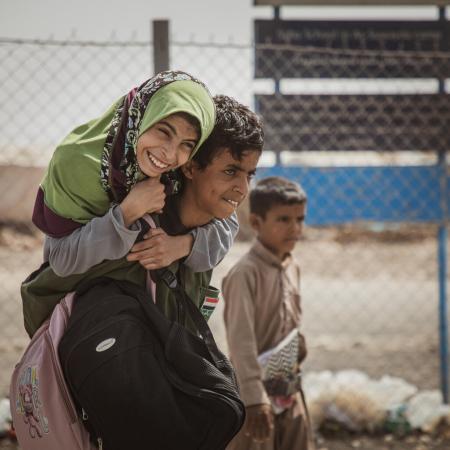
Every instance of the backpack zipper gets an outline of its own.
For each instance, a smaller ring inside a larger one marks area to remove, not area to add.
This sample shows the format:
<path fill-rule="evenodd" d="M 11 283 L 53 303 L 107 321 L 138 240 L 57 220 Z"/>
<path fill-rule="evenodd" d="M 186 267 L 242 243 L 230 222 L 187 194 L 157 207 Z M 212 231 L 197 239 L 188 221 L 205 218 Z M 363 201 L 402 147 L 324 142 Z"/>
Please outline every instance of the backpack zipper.
<path fill-rule="evenodd" d="M 85 411 L 83 407 L 81 410 L 82 416 L 82 420 L 87 422 L 89 418 L 89 417 L 86 411 Z M 103 442 L 102 438 L 98 437 L 97 440 L 97 445 L 99 450 L 103 450 Z"/>
<path fill-rule="evenodd" d="M 113 323 L 118 321 L 129 320 L 142 324 L 142 322 L 135 318 L 131 319 L 125 319 L 121 318 L 117 319 L 118 317 L 114 316 L 109 318 L 103 323 L 99 326 L 94 326 L 93 330 L 89 334 L 84 336 L 83 339 L 78 342 L 76 346 L 77 347 L 85 342 L 97 334 L 102 331 Z M 81 412 L 82 414 L 82 420 L 88 422 L 95 436 L 97 434 L 97 430 L 92 422 L 92 418 L 89 423 L 89 416 L 86 411 L 82 408 Z M 66 369 L 67 371 L 67 366 L 70 360 L 75 347 L 72 346 L 66 358 Z M 97 445 L 99 450 L 103 450 L 103 440 L 101 437 L 97 437 Z M 73 388 L 71 385 L 70 380 L 67 380 L 68 385 Z M 78 400 L 75 392 L 73 397 Z"/>

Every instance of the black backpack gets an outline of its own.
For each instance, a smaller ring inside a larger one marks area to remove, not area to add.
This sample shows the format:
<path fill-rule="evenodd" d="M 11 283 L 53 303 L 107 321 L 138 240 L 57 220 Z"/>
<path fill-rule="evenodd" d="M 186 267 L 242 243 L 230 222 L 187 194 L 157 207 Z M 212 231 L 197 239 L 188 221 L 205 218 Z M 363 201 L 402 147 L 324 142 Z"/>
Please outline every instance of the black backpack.
<path fill-rule="evenodd" d="M 211 332 L 203 316 L 178 283 L 172 284 L 179 306 L 179 323 L 170 321 L 153 302 L 149 294 L 134 283 L 101 278 L 79 288 L 67 330 L 59 345 L 59 356 L 67 383 L 94 442 L 105 450 L 145 449 L 164 450 L 223 450 L 241 427 L 245 418 L 245 408 L 239 396 L 235 375 L 230 362 L 218 349 Z M 187 312 L 198 331 L 197 336 L 181 325 Z"/>

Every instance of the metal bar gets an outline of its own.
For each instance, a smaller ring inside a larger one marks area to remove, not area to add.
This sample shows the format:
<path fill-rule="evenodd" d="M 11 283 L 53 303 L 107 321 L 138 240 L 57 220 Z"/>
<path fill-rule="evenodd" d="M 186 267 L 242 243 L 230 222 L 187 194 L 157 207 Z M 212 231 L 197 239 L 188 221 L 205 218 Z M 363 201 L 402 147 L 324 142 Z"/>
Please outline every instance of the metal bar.
<path fill-rule="evenodd" d="M 281 153 L 281 149 L 277 148 L 273 150 L 275 150 L 275 155 L 276 159 L 275 164 L 278 166 L 282 166 Z M 274 82 L 274 93 L 277 95 L 281 94 L 280 93 L 280 79 L 275 77 Z M 273 10 L 274 12 L 274 20 L 279 22 L 280 18 L 280 6 L 274 6 Z"/>
<path fill-rule="evenodd" d="M 169 59 L 169 20 L 153 20 L 153 55 L 154 73 L 156 74 L 163 71 L 168 70 L 170 66 Z"/>
<path fill-rule="evenodd" d="M 280 6 L 274 6 L 274 20 L 279 20 L 280 18 Z"/>
<path fill-rule="evenodd" d="M 442 30 L 443 38 L 442 42 L 443 47 L 442 49 L 445 54 L 449 49 L 449 37 L 450 39 L 448 27 L 446 27 L 446 8 L 440 5 L 439 10 L 439 22 L 441 26 Z M 445 80 L 442 76 L 438 81 L 439 83 L 439 94 L 445 94 Z"/>
<path fill-rule="evenodd" d="M 397 5 L 399 6 L 404 5 L 408 6 L 419 5 L 427 6 L 450 5 L 450 0 L 376 0 L 254 0 L 254 6 L 263 5 L 272 6 L 295 5 L 322 6 L 345 6 L 350 5 L 354 6 L 371 5 L 373 6 L 386 5 L 392 6 Z"/>
<path fill-rule="evenodd" d="M 439 322 L 440 350 L 440 358 L 441 362 L 440 366 L 441 372 L 441 389 L 444 403 L 449 404 L 449 389 L 448 382 L 449 376 L 448 353 L 448 331 L 447 308 L 447 299 L 446 283 L 447 265 L 446 252 L 448 236 L 446 226 L 440 226 L 438 234 L 439 244 L 439 315 L 440 313 Z"/>
<path fill-rule="evenodd" d="M 278 6 L 276 6 L 273 8 L 274 12 L 274 19 L 275 21 L 279 21 L 280 19 L 280 7 Z M 280 80 L 279 78 L 275 78 L 274 80 L 275 84 L 274 88 L 275 94 L 280 94 Z"/>
<path fill-rule="evenodd" d="M 438 153 L 439 180 L 440 188 L 440 200 L 442 217 L 438 231 L 438 253 L 439 275 L 439 323 L 440 357 L 441 389 L 444 403 L 449 404 L 449 363 L 448 340 L 448 318 L 447 295 L 447 245 L 448 241 L 447 222 L 448 216 L 447 187 L 448 181 L 447 172 L 446 149 L 442 149 Z M 445 8 L 441 6 L 439 9 L 439 20 L 444 30 L 446 21 Z M 439 79 L 439 95 L 445 95 L 445 87 L 443 79 Z M 447 39 L 444 39 L 445 45 L 448 45 Z"/>
<path fill-rule="evenodd" d="M 441 390 L 444 402 L 447 404 L 449 403 L 449 364 L 448 341 L 448 318 L 447 295 L 447 245 L 448 241 L 447 222 L 447 173 L 446 152 L 439 152 L 439 164 L 442 217 L 438 232 L 438 253 L 439 275 L 439 327 L 440 349 Z"/>

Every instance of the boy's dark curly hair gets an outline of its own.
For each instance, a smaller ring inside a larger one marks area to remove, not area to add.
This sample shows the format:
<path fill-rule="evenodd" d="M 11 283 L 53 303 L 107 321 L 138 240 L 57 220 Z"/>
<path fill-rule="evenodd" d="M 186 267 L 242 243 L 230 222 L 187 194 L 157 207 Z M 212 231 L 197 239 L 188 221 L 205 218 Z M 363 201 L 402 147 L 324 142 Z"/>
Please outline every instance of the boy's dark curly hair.
<path fill-rule="evenodd" d="M 214 129 L 210 135 L 192 159 L 203 169 L 209 165 L 218 153 L 224 149 L 228 149 L 236 160 L 241 160 L 245 152 L 250 151 L 262 151 L 264 140 L 264 134 L 260 118 L 251 110 L 234 99 L 224 95 L 219 95 L 214 97 L 214 101 L 216 106 L 216 120 Z"/>

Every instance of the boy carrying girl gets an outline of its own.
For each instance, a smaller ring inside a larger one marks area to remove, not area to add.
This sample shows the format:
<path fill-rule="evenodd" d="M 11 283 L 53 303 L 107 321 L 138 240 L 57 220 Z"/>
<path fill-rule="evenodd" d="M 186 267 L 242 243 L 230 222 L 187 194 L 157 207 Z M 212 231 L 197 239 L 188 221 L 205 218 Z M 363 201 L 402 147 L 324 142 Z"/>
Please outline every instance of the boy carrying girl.
<path fill-rule="evenodd" d="M 314 450 L 311 427 L 301 386 L 299 366 L 306 356 L 306 344 L 299 330 L 301 318 L 300 288 L 300 268 L 291 253 L 301 236 L 306 209 L 306 195 L 299 185 L 279 177 L 270 177 L 259 181 L 250 194 L 250 224 L 257 234 L 257 240 L 248 253 L 243 256 L 223 280 L 222 286 L 225 303 L 225 322 L 231 360 L 235 368 L 242 398 L 246 407 L 247 417 L 243 428 L 229 446 L 228 450 Z"/>
<path fill-rule="evenodd" d="M 160 215 L 161 228 L 149 230 L 147 239 L 134 244 L 125 258 L 115 259 L 111 257 L 98 264 L 88 258 L 83 259 L 89 269 L 82 273 L 73 273 L 60 276 L 55 272 L 52 262 L 45 264 L 29 276 L 22 285 L 21 290 L 26 330 L 31 337 L 50 315 L 54 307 L 65 294 L 74 290 L 83 281 L 105 276 L 113 279 L 126 280 L 145 286 L 146 282 L 146 271 L 168 266 L 170 271 L 176 272 L 181 262 L 167 257 L 177 252 L 173 247 L 180 244 L 173 242 L 174 238 L 199 226 L 213 224 L 207 233 L 198 235 L 190 258 L 202 263 L 204 267 L 196 270 L 183 263 L 183 284 L 193 301 L 201 308 L 211 275 L 211 270 L 232 245 L 234 230 L 228 230 L 228 238 L 218 228 L 218 219 L 229 218 L 247 195 L 249 182 L 255 171 L 263 147 L 263 131 L 258 117 L 246 107 L 228 96 L 216 96 L 214 100 L 217 114 L 214 130 L 194 157 L 180 169 L 184 178 L 182 191 L 177 195 L 168 196 L 164 208 L 164 213 Z M 174 318 L 176 314 L 176 303 L 168 288 L 162 280 L 157 281 L 156 302 L 168 317 Z M 128 229 L 128 238 L 136 239 L 141 230 Z M 90 252 L 91 257 L 99 257 Z M 73 254 L 78 251 L 76 245 Z"/>
<path fill-rule="evenodd" d="M 54 306 L 65 293 L 75 290 L 80 283 L 94 278 L 105 277 L 121 281 L 129 281 L 145 289 L 148 281 L 148 272 L 154 265 L 161 266 L 157 256 L 173 245 L 172 237 L 184 234 L 197 227 L 209 224 L 215 220 L 228 218 L 247 195 L 249 182 L 255 172 L 263 143 L 263 131 L 258 117 L 246 107 L 226 96 L 217 96 L 214 101 L 217 112 L 214 129 L 197 154 L 180 168 L 183 180 L 180 192 L 165 199 L 163 213 L 159 215 L 160 229 L 153 235 L 154 230 L 129 230 L 137 235 L 147 233 L 147 238 L 134 244 L 127 256 L 119 259 L 107 259 L 91 267 L 85 273 L 73 273 L 64 277 L 58 276 L 48 262 L 22 284 L 22 294 L 26 326 L 30 335 L 35 334 L 35 330 L 51 313 Z M 112 372 L 118 376 L 116 382 L 106 381 L 103 377 L 89 379 L 97 398 L 88 407 L 97 412 L 107 412 L 101 416 L 103 432 L 91 423 L 101 448 L 102 440 L 113 448 L 180 448 L 173 445 L 182 433 L 195 427 L 186 427 L 181 421 L 173 423 L 165 419 L 159 406 L 167 394 L 164 389 L 155 391 L 154 385 L 150 381 L 146 386 L 150 391 L 130 389 L 136 385 L 135 380 L 143 381 L 148 378 L 143 371 L 140 379 L 140 360 L 138 354 L 131 365 L 135 369 L 134 373 L 123 368 Z M 181 260 L 171 262 L 165 273 L 177 274 L 179 284 L 205 317 L 210 315 L 210 308 L 203 308 L 207 302 L 211 270 L 204 272 L 196 272 Z M 161 312 L 172 321 L 176 321 L 197 333 L 199 328 L 183 310 L 177 297 L 158 273 L 155 280 L 156 288 L 152 297 Z M 90 313 L 83 309 L 83 303 L 76 300 L 68 326 L 84 342 L 87 333 L 93 336 L 92 326 L 95 330 L 97 315 L 84 329 L 84 323 Z M 73 379 L 85 369 L 86 359 L 83 354 L 73 365 L 69 366 L 63 362 L 65 377 Z M 203 253 L 196 258 L 211 263 L 211 246 L 217 239 L 209 233 L 210 238 L 200 242 L 197 249 Z M 109 300 L 110 291 L 99 286 L 93 298 L 97 301 Z M 148 420 L 153 426 L 160 418 L 167 429 L 156 428 L 156 432 L 146 432 Z M 125 418 L 135 426 L 134 431 L 121 427 Z M 227 421 L 218 416 L 212 418 L 220 429 L 221 420 L 226 425 Z M 199 418 L 190 412 L 188 422 L 194 424 Z M 52 426 L 55 434 L 48 434 L 51 440 L 58 432 L 56 420 Z M 14 421 L 22 424 L 22 412 L 18 411 Z M 118 392 L 126 393 L 125 410 Z M 193 448 L 194 439 L 187 443 L 183 441 L 184 448 Z M 100 319 L 107 318 L 111 312 L 107 307 Z M 66 360 L 68 352 L 62 354 L 59 346 L 61 361 Z M 80 398 L 78 408 L 87 408 Z M 167 444 L 168 432 L 175 438 Z M 91 261 L 86 257 L 86 265 L 91 266 Z M 103 351 L 93 347 L 95 354 Z M 161 376 L 169 376 L 163 370 Z M 29 437 L 26 428 L 24 436 Z M 231 238 L 226 247 L 231 246 Z M 101 308 L 108 303 L 101 303 Z"/>

